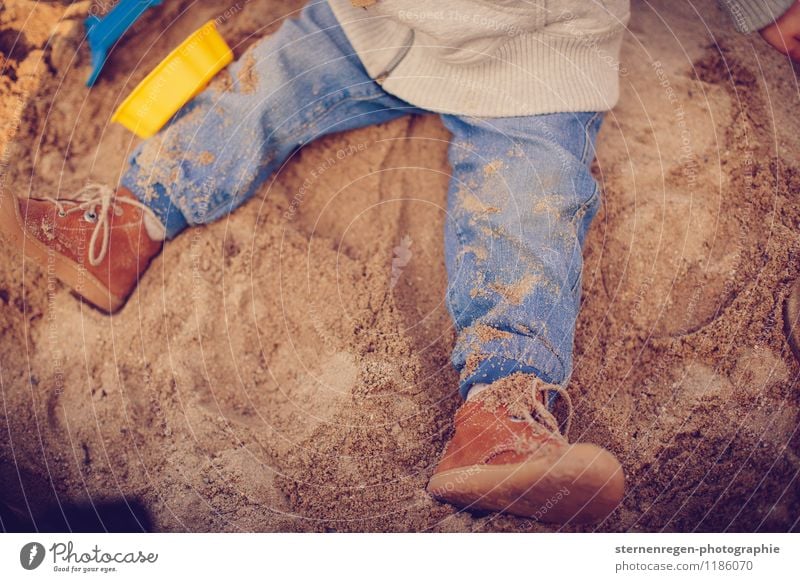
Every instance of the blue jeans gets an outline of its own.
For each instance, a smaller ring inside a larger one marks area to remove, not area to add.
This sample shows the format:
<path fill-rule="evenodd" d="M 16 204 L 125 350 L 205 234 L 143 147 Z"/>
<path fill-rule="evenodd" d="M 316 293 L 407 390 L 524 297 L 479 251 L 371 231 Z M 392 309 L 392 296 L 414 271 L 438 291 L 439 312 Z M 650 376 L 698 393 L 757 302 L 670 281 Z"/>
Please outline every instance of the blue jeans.
<path fill-rule="evenodd" d="M 481 119 L 442 114 L 442 120 L 453 136 L 448 155 L 452 168 L 445 237 L 448 284 L 447 301 L 459 335 L 451 360 L 461 375 L 460 390 L 464 397 L 474 383 L 488 383 L 517 372 L 531 373 L 551 384 L 566 384 L 571 374 L 574 327 L 579 306 L 583 240 L 598 204 L 598 188 L 590 173 L 595 138 L 603 116 L 592 112 Z M 182 110 L 165 130 L 139 146 L 121 183 L 152 208 L 165 224 L 170 239 L 186 228 L 220 219 L 250 198 L 262 183 L 300 147 L 321 136 L 386 121 L 421 110 L 386 92 L 368 75 L 325 2 L 311 2 L 297 19 L 288 19 L 276 33 L 264 39 Z"/>

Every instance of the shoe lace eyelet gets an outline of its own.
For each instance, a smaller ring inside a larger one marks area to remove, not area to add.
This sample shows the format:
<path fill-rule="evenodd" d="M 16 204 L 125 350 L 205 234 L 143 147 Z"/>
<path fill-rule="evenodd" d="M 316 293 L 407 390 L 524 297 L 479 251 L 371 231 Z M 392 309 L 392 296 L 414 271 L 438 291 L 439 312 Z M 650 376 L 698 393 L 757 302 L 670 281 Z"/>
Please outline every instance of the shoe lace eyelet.
<path fill-rule="evenodd" d="M 62 218 L 66 216 L 66 212 L 62 210 L 59 210 L 57 214 L 58 214 L 58 216 Z"/>
<path fill-rule="evenodd" d="M 97 222 L 98 216 L 95 210 L 87 210 L 84 214 L 84 220 L 88 222 L 93 223 Z"/>

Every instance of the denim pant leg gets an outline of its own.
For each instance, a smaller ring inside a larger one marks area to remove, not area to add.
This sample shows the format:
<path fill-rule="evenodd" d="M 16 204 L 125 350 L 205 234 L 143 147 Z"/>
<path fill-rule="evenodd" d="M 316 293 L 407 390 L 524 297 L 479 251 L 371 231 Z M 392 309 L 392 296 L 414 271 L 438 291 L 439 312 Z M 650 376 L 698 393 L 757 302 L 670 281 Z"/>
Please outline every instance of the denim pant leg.
<path fill-rule="evenodd" d="M 183 109 L 164 131 L 141 144 L 134 154 L 121 183 L 152 208 L 166 226 L 168 238 L 172 238 L 188 226 L 211 222 L 229 213 L 249 198 L 263 181 L 281 165 L 297 148 L 322 135 L 382 122 L 417 110 L 405 102 L 386 93 L 366 72 L 326 2 L 312 1 L 297 19 L 287 19 L 276 33 L 261 40 Z"/>
<path fill-rule="evenodd" d="M 603 117 L 601 113 L 567 113 L 513 118 L 478 119 L 443 115 L 444 122 L 453 135 L 449 156 L 453 173 L 450 185 L 445 240 L 448 277 L 448 303 L 458 334 L 452 360 L 460 375 L 460 391 L 464 398 L 474 383 L 490 383 L 516 372 L 532 373 L 547 383 L 565 385 L 571 376 L 574 329 L 580 301 L 583 239 L 599 204 L 599 190 L 589 170 L 594 156 L 594 141 Z"/>

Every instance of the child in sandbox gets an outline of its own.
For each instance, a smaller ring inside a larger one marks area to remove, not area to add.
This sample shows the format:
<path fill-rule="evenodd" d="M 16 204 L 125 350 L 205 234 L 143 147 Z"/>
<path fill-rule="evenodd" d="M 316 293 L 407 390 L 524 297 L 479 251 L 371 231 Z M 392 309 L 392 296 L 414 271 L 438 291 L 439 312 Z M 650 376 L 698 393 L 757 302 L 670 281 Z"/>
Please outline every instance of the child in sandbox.
<path fill-rule="evenodd" d="M 194 99 L 164 133 L 138 147 L 119 188 L 93 186 L 71 198 L 4 199 L 0 209 L 3 231 L 19 242 L 28 256 L 46 266 L 90 302 L 111 313 L 122 306 L 162 244 L 188 228 L 222 218 L 248 199 L 296 149 L 321 136 L 418 113 L 437 112 L 452 135 L 448 158 L 452 167 L 445 238 L 447 300 L 458 334 L 451 361 L 460 373 L 460 395 L 466 400 L 455 417 L 455 431 L 427 487 L 434 497 L 468 509 L 501 511 L 558 522 L 601 520 L 619 504 L 624 491 L 623 470 L 613 454 L 592 444 L 568 444 L 552 411 L 556 394 L 570 407 L 565 387 L 571 375 L 573 338 L 581 287 L 582 243 L 599 203 L 599 191 L 590 171 L 598 128 L 618 96 L 618 52 L 629 13 L 628 1 L 444 0 L 434 3 L 417 0 L 313 0 L 300 14 L 251 49 L 247 56 L 231 66 L 231 86 L 214 85 Z M 725 4 L 741 31 L 760 30 L 769 43 L 795 58 L 799 55 L 800 9 L 786 0 L 727 0 Z"/>

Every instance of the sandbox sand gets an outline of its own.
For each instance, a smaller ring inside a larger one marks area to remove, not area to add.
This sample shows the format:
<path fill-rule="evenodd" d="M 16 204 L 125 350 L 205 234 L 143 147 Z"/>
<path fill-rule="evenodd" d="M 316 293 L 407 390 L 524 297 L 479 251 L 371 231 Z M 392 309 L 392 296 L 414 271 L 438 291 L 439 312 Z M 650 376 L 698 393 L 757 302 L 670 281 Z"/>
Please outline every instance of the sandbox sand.
<path fill-rule="evenodd" d="M 573 531 L 506 516 L 464 514 L 432 500 L 423 489 L 452 427 L 457 378 L 448 361 L 455 334 L 443 300 L 446 283 L 442 251 L 448 133 L 432 114 L 331 137 L 305 148 L 247 204 L 226 220 L 185 233 L 164 249 L 123 311 L 110 318 L 78 302 L 65 287 L 3 243 L 0 270 L 0 392 L 2 396 L 0 466 L 4 527 L 55 527 L 62 514 L 97 513 L 110 530 L 136 514 L 139 528 L 167 531 Z M 593 226 L 585 249 L 584 300 L 576 341 L 576 369 L 570 389 L 577 408 L 572 438 L 600 443 L 619 456 L 627 472 L 628 490 L 622 505 L 608 520 L 580 531 L 783 531 L 797 529 L 800 509 L 797 367 L 783 338 L 780 313 L 800 252 L 800 123 L 797 82 L 791 64 L 753 37 L 738 36 L 711 0 L 693 7 L 660 0 L 653 9 L 636 3 L 621 61 L 622 98 L 602 129 L 595 172 L 604 189 L 604 206 Z M 89 5 L 9 0 L 0 7 L 0 120 L 3 128 L 2 189 L 22 196 L 73 192 L 88 180 L 115 182 L 138 140 L 108 119 L 116 106 L 163 56 L 203 22 L 229 11 L 220 28 L 238 55 L 302 2 L 170 2 L 149 12 L 115 52 L 95 89 L 84 88 L 89 62 L 78 32 Z"/>

